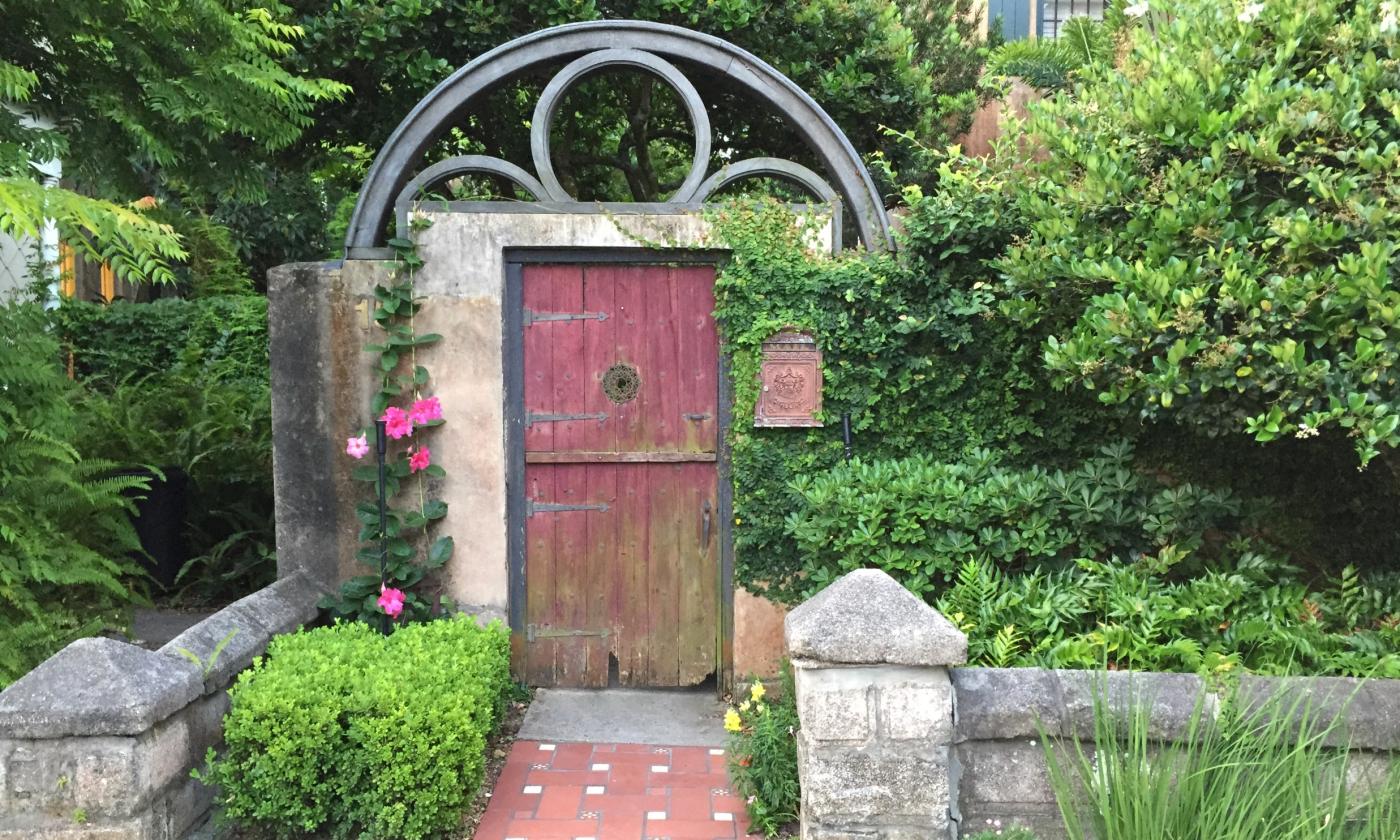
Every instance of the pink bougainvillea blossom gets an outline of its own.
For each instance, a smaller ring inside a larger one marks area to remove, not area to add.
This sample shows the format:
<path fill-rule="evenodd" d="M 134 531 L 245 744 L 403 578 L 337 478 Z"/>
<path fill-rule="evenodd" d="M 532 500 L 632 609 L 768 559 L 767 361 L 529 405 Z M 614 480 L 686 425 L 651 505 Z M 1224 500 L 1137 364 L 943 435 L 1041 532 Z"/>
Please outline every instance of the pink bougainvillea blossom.
<path fill-rule="evenodd" d="M 391 406 L 387 408 L 381 418 L 386 423 L 386 433 L 390 438 L 399 439 L 411 434 L 413 430 L 413 422 L 408 415 L 400 408 Z"/>
<path fill-rule="evenodd" d="M 369 453 L 369 448 L 366 435 L 363 434 L 356 437 L 347 438 L 346 453 L 353 458 L 360 459 Z"/>
<path fill-rule="evenodd" d="M 411 452 L 409 459 L 410 472 L 416 472 L 425 469 L 430 465 L 430 450 L 426 447 L 419 447 Z"/>
<path fill-rule="evenodd" d="M 428 422 L 442 419 L 443 413 L 439 398 L 434 396 L 429 398 L 416 400 L 413 404 L 408 414 L 412 422 L 417 425 L 422 425 Z"/>
<path fill-rule="evenodd" d="M 382 586 L 380 596 L 377 602 L 379 607 L 391 618 L 396 618 L 402 613 L 404 605 L 404 594 L 401 590 Z"/>

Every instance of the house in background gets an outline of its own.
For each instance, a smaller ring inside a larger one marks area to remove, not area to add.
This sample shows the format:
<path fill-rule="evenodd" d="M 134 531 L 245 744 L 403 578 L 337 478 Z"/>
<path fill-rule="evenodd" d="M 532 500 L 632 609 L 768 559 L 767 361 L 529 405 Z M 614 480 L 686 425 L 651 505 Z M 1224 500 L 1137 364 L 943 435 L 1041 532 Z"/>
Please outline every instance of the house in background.
<path fill-rule="evenodd" d="M 1110 0 L 987 0 L 987 11 L 986 20 L 990 22 L 1000 18 L 1004 38 L 1008 41 L 1039 37 L 1058 38 L 1061 25 L 1072 17 L 1087 16 L 1097 20 L 1102 19 L 1106 6 Z"/>

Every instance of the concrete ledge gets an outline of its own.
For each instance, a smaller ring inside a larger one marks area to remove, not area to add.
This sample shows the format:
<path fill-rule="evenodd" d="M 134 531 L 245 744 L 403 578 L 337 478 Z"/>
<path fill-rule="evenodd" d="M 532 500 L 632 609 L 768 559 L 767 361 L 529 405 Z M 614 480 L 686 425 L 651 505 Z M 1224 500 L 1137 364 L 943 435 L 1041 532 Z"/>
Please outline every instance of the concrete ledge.
<path fill-rule="evenodd" d="M 202 692 L 199 671 L 191 662 L 176 661 L 116 639 L 91 638 L 76 640 L 0 693 L 0 737 L 33 739 L 99 735 L 138 735 L 190 703 Z"/>
<path fill-rule="evenodd" d="M 227 686 L 277 634 L 290 631 L 316 616 L 321 590 L 302 575 L 281 580 L 228 606 L 188 630 L 155 653 L 114 639 L 97 638 L 75 641 L 0 694 L 0 840 L 39 838 L 77 840 L 177 840 L 209 807 L 213 792 L 189 776 L 192 769 L 202 764 L 206 751 L 222 740 L 222 719 L 228 708 Z M 183 654 L 182 649 L 201 661 L 199 666 Z"/>
<path fill-rule="evenodd" d="M 1195 675 L 1145 672 L 1106 672 L 1033 669 L 958 668 L 950 670 L 955 696 L 954 741 L 1036 739 L 1042 733 L 1086 739 L 1093 737 L 1095 702 L 1103 703 L 1120 715 L 1139 703 L 1149 707 L 1150 736 L 1159 741 L 1185 736 L 1198 704 L 1206 703 L 1210 712 L 1223 698 Z M 1284 709 L 1317 725 L 1340 719 L 1340 725 L 1329 739 L 1330 745 L 1366 750 L 1400 750 L 1400 680 L 1364 680 L 1349 678 L 1305 677 L 1281 678 L 1245 676 L 1239 681 L 1237 698 L 1254 708 L 1275 695 Z"/>

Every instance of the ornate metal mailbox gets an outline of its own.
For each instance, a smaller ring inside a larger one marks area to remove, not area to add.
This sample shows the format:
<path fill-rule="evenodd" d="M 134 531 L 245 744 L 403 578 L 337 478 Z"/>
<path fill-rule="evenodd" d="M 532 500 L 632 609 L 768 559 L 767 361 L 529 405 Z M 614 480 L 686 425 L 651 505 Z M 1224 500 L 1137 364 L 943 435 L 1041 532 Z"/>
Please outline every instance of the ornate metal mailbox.
<path fill-rule="evenodd" d="M 819 427 L 823 425 L 818 418 L 821 410 L 822 388 L 822 356 L 812 335 L 792 329 L 784 329 L 763 343 L 761 349 L 760 392 L 755 411 L 755 427 Z"/>

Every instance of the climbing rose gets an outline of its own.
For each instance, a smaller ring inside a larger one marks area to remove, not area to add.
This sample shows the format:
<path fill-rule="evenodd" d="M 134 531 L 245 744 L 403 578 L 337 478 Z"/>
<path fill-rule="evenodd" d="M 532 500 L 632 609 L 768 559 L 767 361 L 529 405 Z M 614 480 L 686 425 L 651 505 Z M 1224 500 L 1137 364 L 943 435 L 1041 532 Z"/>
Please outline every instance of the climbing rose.
<path fill-rule="evenodd" d="M 391 618 L 396 618 L 402 613 L 404 604 L 404 594 L 401 590 L 381 586 L 381 595 L 377 602 L 379 607 Z"/>
<path fill-rule="evenodd" d="M 430 450 L 426 447 L 420 447 L 412 452 L 409 459 L 410 472 L 416 472 L 422 470 L 428 467 L 430 463 Z"/>
<path fill-rule="evenodd" d="M 439 397 L 432 397 L 425 399 L 415 400 L 408 414 L 410 420 L 416 425 L 422 425 L 430 421 L 442 419 L 443 415 Z"/>
<path fill-rule="evenodd" d="M 388 407 L 380 419 L 386 423 L 386 433 L 390 438 L 398 439 L 413 433 L 413 423 L 409 416 L 401 409 L 396 407 Z"/>
<path fill-rule="evenodd" d="M 358 459 L 363 458 L 369 451 L 366 435 L 361 435 L 357 437 L 351 437 L 347 439 L 346 453 L 352 457 Z"/>
<path fill-rule="evenodd" d="M 738 712 L 731 708 L 726 713 L 724 719 L 724 728 L 730 732 L 739 732 L 742 727 L 742 722 Z"/>

